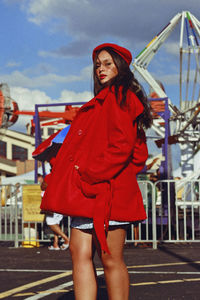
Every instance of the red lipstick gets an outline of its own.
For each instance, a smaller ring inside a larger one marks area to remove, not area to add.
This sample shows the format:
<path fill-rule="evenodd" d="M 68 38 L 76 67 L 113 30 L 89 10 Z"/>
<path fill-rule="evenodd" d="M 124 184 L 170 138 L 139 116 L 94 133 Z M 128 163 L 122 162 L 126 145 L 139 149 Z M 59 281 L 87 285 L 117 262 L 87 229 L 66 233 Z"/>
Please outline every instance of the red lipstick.
<path fill-rule="evenodd" d="M 107 75 L 101 74 L 100 76 L 100 80 L 104 79 L 106 76 Z"/>

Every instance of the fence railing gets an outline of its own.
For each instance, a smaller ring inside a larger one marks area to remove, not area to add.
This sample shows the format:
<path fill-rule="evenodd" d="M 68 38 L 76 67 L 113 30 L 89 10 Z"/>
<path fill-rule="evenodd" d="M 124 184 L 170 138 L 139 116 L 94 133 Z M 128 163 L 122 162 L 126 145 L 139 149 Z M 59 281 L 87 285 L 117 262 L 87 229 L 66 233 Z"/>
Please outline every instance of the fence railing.
<path fill-rule="evenodd" d="M 162 242 L 180 243 L 183 242 L 200 242 L 200 198 L 199 194 L 200 188 L 200 180 L 183 181 L 179 180 L 166 180 L 153 183 L 149 181 L 138 181 L 142 193 L 147 219 L 138 224 L 132 224 L 127 232 L 126 243 L 151 243 L 154 250 L 157 246 L 157 243 Z M 47 225 L 43 216 L 35 219 L 34 210 L 36 207 L 31 206 L 34 202 L 34 197 L 30 196 L 31 201 L 25 199 L 26 194 L 24 193 L 26 185 L 0 185 L 0 241 L 9 241 L 14 243 L 14 247 L 24 246 L 25 247 L 37 247 L 41 243 L 50 243 L 53 234 Z M 63 230 L 70 236 L 70 218 L 65 216 L 61 225 Z M 31 214 L 30 221 L 26 214 L 27 211 Z M 39 189 L 39 185 L 31 185 L 37 189 Z M 37 209 L 39 210 L 39 204 Z"/>

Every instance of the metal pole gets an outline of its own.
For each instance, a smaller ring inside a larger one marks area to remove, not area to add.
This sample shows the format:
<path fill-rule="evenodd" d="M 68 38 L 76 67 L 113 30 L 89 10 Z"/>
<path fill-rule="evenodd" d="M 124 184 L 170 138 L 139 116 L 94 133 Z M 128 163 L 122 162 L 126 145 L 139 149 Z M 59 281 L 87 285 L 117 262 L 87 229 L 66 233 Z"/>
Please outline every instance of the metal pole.
<path fill-rule="evenodd" d="M 17 201 L 18 203 L 17 194 L 17 188 L 19 188 L 15 186 L 14 194 L 15 196 L 15 243 L 14 241 L 15 246 L 13 247 L 18 248 L 19 244 L 18 237 L 18 205 Z"/>
<path fill-rule="evenodd" d="M 152 229 L 153 245 L 153 249 L 157 249 L 157 234 L 156 213 L 156 195 L 155 191 L 156 189 L 156 185 L 151 183 L 151 182 L 148 183 L 151 185 L 152 189 Z"/>

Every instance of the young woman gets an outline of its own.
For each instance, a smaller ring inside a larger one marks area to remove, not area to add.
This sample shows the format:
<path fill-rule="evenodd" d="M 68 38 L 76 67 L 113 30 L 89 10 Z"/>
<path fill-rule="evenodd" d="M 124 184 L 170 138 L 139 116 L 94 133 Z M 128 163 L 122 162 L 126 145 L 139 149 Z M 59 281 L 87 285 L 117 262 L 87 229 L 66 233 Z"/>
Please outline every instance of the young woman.
<path fill-rule="evenodd" d="M 125 240 L 127 224 L 131 222 L 144 220 L 146 215 L 141 194 L 135 175 L 143 168 L 148 155 L 145 137 L 143 128 L 148 128 L 151 124 L 151 117 L 148 103 L 140 85 L 129 68 L 132 58 L 130 51 L 115 44 L 101 44 L 93 50 L 94 76 L 94 91 L 95 97 L 90 101 L 81 107 L 57 156 L 51 179 L 44 195 L 41 208 L 72 216 L 70 248 L 73 264 L 73 273 L 74 287 L 76 300 L 95 300 L 97 295 L 97 287 L 95 269 L 93 263 L 93 249 L 96 248 L 103 265 L 109 300 L 128 300 L 129 294 L 129 279 L 127 269 L 123 259 L 123 249 Z"/>

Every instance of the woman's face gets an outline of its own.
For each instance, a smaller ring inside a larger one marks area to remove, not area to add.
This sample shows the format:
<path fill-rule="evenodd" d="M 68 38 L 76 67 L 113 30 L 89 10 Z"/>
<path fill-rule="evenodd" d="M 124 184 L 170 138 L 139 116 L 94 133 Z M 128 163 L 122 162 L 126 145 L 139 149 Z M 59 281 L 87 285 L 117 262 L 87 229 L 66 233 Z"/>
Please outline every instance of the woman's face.
<path fill-rule="evenodd" d="M 116 66 L 111 55 L 105 50 L 102 50 L 99 54 L 97 58 L 96 65 L 96 74 L 101 84 L 104 84 L 118 75 L 118 71 Z"/>

